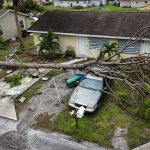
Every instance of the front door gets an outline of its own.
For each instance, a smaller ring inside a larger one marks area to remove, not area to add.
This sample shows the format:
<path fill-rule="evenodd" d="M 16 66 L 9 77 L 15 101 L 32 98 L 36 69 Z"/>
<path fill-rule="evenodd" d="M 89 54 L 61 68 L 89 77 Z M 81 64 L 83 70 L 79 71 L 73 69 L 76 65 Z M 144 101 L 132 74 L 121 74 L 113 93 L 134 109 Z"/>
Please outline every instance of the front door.
<path fill-rule="evenodd" d="M 87 56 L 87 44 L 86 37 L 78 37 L 78 56 Z"/>

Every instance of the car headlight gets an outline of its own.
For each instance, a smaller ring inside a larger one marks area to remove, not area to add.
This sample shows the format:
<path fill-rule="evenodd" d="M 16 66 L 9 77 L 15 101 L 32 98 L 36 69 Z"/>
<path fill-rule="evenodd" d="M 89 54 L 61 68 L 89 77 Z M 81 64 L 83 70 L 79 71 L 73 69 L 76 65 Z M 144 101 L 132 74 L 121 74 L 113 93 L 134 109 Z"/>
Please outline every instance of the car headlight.
<path fill-rule="evenodd" d="M 88 109 L 94 109 L 98 106 L 97 105 L 96 103 L 93 107 L 93 105 L 89 106 L 91 105 L 87 106 Z"/>

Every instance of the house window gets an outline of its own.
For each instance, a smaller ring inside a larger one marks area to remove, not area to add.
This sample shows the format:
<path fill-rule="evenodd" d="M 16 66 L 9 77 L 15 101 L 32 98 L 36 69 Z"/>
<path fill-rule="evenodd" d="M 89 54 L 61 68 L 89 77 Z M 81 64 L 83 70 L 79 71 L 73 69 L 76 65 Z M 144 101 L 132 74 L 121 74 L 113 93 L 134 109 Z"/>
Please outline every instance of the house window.
<path fill-rule="evenodd" d="M 26 28 L 24 26 L 24 23 L 22 19 L 20 22 L 20 28 L 22 29 Z"/>
<path fill-rule="evenodd" d="M 101 38 L 89 38 L 89 47 L 90 49 L 101 50 L 104 44 L 105 43 L 109 42 L 109 39 Z"/>
<path fill-rule="evenodd" d="M 140 53 L 141 41 L 138 41 L 134 43 L 127 47 L 123 52 L 124 53 L 131 54 L 135 54 Z M 123 47 L 124 49 L 124 46 L 127 44 L 128 40 L 125 40 L 122 39 L 118 40 L 118 48 L 120 51 Z"/>
<path fill-rule="evenodd" d="M 3 32 L 1 24 L 0 27 L 0 35 L 3 35 Z"/>

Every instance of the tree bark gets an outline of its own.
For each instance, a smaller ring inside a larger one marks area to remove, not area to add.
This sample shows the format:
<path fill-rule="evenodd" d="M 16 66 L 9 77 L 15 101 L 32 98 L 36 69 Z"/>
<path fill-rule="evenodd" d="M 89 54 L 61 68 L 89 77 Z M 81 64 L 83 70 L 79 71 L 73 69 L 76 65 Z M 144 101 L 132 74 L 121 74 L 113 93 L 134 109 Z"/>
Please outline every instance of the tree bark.
<path fill-rule="evenodd" d="M 22 48 L 24 47 L 22 36 L 22 35 L 19 22 L 18 15 L 18 2 L 14 0 L 13 1 L 14 12 L 15 14 L 15 19 L 17 30 L 19 41 L 21 49 Z"/>
<path fill-rule="evenodd" d="M 100 61 L 94 60 L 93 60 L 80 64 L 68 64 L 70 65 L 66 64 L 54 63 L 41 64 L 32 62 L 32 63 L 15 62 L 1 61 L 0 62 L 0 66 L 15 67 L 33 68 L 37 68 L 35 69 L 42 68 L 46 68 L 63 69 L 83 69 L 89 67 L 93 66 L 91 65 L 109 66 L 111 67 L 116 66 L 123 66 L 135 64 L 141 65 L 143 64 L 148 65 L 150 62 L 150 56 L 146 56 L 140 55 L 140 56 L 128 58 L 120 60 L 113 61 L 111 62 L 107 62 L 99 60 Z"/>

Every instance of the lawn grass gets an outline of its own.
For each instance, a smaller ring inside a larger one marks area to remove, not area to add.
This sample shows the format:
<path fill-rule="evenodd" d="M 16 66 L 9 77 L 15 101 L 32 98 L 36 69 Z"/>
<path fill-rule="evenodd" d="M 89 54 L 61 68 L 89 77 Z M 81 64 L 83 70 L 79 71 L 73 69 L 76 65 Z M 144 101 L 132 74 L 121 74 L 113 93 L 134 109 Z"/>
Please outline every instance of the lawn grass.
<path fill-rule="evenodd" d="M 0 61 L 4 61 L 5 60 L 5 56 L 8 54 L 8 50 L 0 50 Z"/>
<path fill-rule="evenodd" d="M 5 60 L 5 55 L 6 57 L 9 53 L 9 49 L 13 48 L 11 47 L 15 47 L 18 48 L 19 47 L 19 43 L 17 41 L 15 44 L 7 43 L 6 45 L 7 49 L 5 50 L 0 50 L 0 58 L 1 62 L 3 60 Z M 33 37 L 26 37 L 28 38 L 23 38 L 24 44 L 24 49 L 22 50 L 27 51 L 32 51 L 30 50 L 34 49 L 34 44 Z M 31 62 L 32 60 L 32 58 L 28 56 L 27 56 L 22 52 L 21 52 L 16 55 L 20 58 L 19 59 L 15 57 L 17 56 L 13 56 L 12 58 L 16 59 L 17 61 L 18 59 L 23 62 Z"/>
<path fill-rule="evenodd" d="M 39 92 L 37 91 L 41 88 L 42 84 L 42 81 L 39 81 L 36 83 L 26 91 L 18 97 L 17 98 L 15 102 L 16 114 L 18 115 L 24 108 L 27 104 L 27 103 L 34 95 L 34 93 Z M 23 103 L 18 100 L 22 97 L 25 97 L 26 99 L 24 103 Z"/>
<path fill-rule="evenodd" d="M 39 115 L 36 119 L 36 123 L 34 125 L 35 128 L 39 128 L 45 130 L 51 131 L 51 130 L 64 133 L 69 135 L 79 141 L 84 140 L 97 143 L 98 144 L 106 147 L 111 148 L 111 140 L 114 134 L 115 129 L 118 127 L 127 127 L 129 132 L 128 135 L 129 146 L 130 148 L 134 148 L 149 141 L 150 141 L 150 129 L 149 131 L 150 126 L 148 123 L 141 119 L 128 115 L 123 109 L 118 106 L 116 102 L 114 97 L 111 97 L 107 95 L 101 107 L 95 114 L 91 115 L 86 115 L 81 119 L 79 121 L 79 128 L 76 128 L 76 126 L 75 119 L 68 114 L 72 110 L 68 108 L 59 114 L 56 118 L 52 120 L 51 118 L 52 117 L 47 114 L 43 114 Z M 68 104 L 68 100 L 70 96 L 66 96 L 63 98 L 65 104 Z"/>
<path fill-rule="evenodd" d="M 0 79 L 5 77 L 7 74 L 6 75 L 6 70 L 4 71 L 5 70 L 0 70 Z"/>
<path fill-rule="evenodd" d="M 104 12 L 102 11 L 107 12 L 115 11 L 120 12 L 135 12 L 142 11 L 136 8 L 124 8 L 110 4 L 105 5 L 107 6 L 97 7 L 88 7 L 80 9 L 77 9 L 69 7 L 56 7 L 51 5 L 47 6 L 44 6 L 44 10 L 45 12 L 49 10 L 56 10 L 69 11 L 73 10 L 82 11 L 91 11 Z"/>
<path fill-rule="evenodd" d="M 26 49 L 27 50 L 31 50 L 35 47 L 34 42 L 33 36 L 29 36 L 29 37 L 23 39 L 24 45 Z"/>
<path fill-rule="evenodd" d="M 46 76 L 50 79 L 60 74 L 64 73 L 64 71 L 59 69 L 53 69 L 53 70 L 49 72 Z"/>
<path fill-rule="evenodd" d="M 130 148 L 134 148 L 141 145 L 149 142 L 150 140 L 150 124 L 145 122 L 145 121 L 139 118 L 131 118 L 129 123 L 128 121 L 128 132 L 129 132 L 128 136 L 128 140 Z"/>
<path fill-rule="evenodd" d="M 48 60 L 51 62 L 58 63 L 62 63 L 68 61 L 69 59 L 65 57 L 60 57 L 56 58 L 55 56 L 55 58 Z"/>
<path fill-rule="evenodd" d="M 68 109 L 59 114 L 53 122 L 50 119 L 50 117 L 44 115 L 44 114 L 37 117 L 36 122 L 37 122 L 34 126 L 37 128 L 62 132 L 69 135 L 73 137 L 77 140 L 84 140 L 92 142 L 95 142 L 102 146 L 109 147 L 111 147 L 111 139 L 113 136 L 116 127 L 124 127 L 126 126 L 126 122 L 128 122 L 128 117 L 123 114 L 121 109 L 117 106 L 116 107 L 113 103 L 106 101 L 103 105 L 102 109 L 98 110 L 95 114 L 91 115 L 85 115 L 82 120 L 81 118 L 79 121 L 79 128 L 76 128 L 75 119 L 69 115 L 70 109 Z M 45 124 L 43 125 L 41 120 L 42 120 L 44 119 Z"/>

